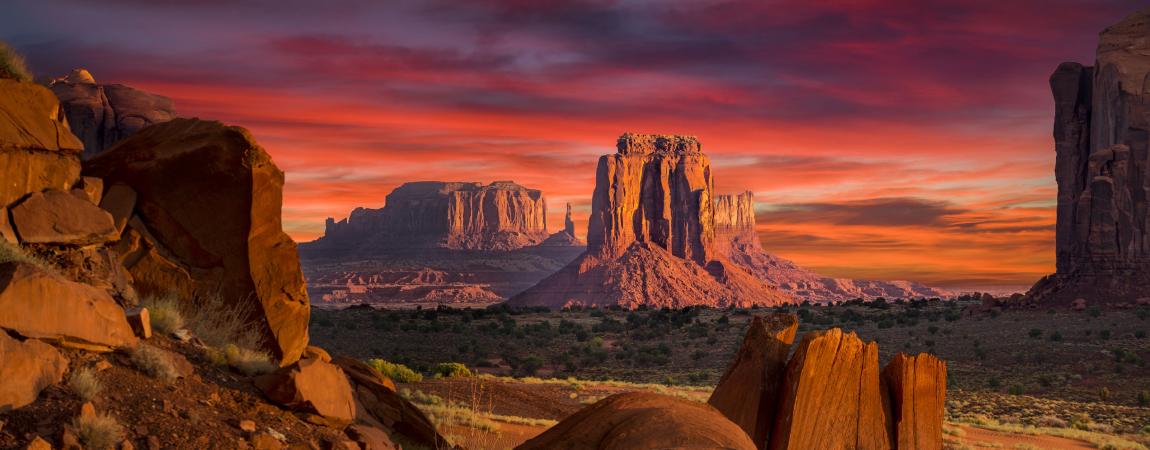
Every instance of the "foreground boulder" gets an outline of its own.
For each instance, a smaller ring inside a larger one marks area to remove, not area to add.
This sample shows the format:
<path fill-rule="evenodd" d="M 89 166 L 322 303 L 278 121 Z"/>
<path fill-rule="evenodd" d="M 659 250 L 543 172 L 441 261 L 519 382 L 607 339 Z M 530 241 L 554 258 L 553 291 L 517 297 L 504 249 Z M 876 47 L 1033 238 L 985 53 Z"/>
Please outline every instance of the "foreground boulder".
<path fill-rule="evenodd" d="M 730 366 L 719 381 L 708 402 L 748 434 L 760 450 L 766 448 L 778 405 L 778 394 L 786 369 L 788 353 L 795 337 L 798 321 L 796 316 L 789 314 L 774 314 L 765 319 L 757 316 L 753 318 L 742 345 Z"/>
<path fill-rule="evenodd" d="M 136 193 L 134 201 L 124 194 L 122 204 L 134 203 L 134 213 L 117 248 L 141 295 L 164 295 L 173 292 L 195 303 L 216 295 L 229 302 L 241 302 L 250 315 L 251 326 L 265 337 L 265 346 L 284 366 L 298 360 L 308 340 L 309 304 L 295 243 L 282 231 L 281 210 L 284 175 L 246 129 L 193 119 L 177 119 L 148 127 L 85 163 L 85 174 L 102 178 L 107 185 L 123 184 Z"/>
<path fill-rule="evenodd" d="M 657 394 L 634 392 L 614 395 L 593 404 L 568 417 L 538 436 L 518 446 L 516 450 L 608 450 L 704 448 L 709 449 L 754 450 L 755 445 L 742 429 L 709 405 Z"/>
<path fill-rule="evenodd" d="M 21 242 L 28 244 L 56 244 L 79 245 L 100 244 L 115 240 L 119 236 L 111 215 L 90 201 L 67 192 L 58 190 L 50 190 L 32 194 L 11 209 L 12 222 Z"/>
<path fill-rule="evenodd" d="M 6 206 L 29 194 L 47 189 L 68 190 L 75 184 L 80 174 L 79 155 L 83 147 L 70 130 L 56 98 L 50 91 L 36 84 L 0 79 L 0 207 Z"/>
<path fill-rule="evenodd" d="M 374 369 L 360 361 L 337 355 L 332 362 L 342 368 L 353 388 L 356 408 L 355 421 L 392 432 L 392 440 L 403 445 L 403 447 L 446 449 L 454 448 L 438 431 L 435 426 L 422 411 L 398 394 L 394 383 Z"/>
<path fill-rule="evenodd" d="M 883 370 L 883 377 L 891 392 L 891 404 L 897 439 L 896 448 L 928 450 L 943 448 L 942 425 L 945 412 L 946 382 L 947 372 L 946 363 L 931 355 L 923 353 L 914 356 L 898 353 Z"/>
<path fill-rule="evenodd" d="M 13 262 L 0 265 L 0 329 L 11 330 L 25 337 L 56 341 L 62 344 L 97 350 L 107 350 L 134 344 L 136 339 L 126 319 L 125 312 L 106 291 L 84 284 L 73 282 L 30 264 Z"/>
<path fill-rule="evenodd" d="M 320 358 L 305 358 L 255 380 L 255 385 L 272 401 L 294 410 L 317 414 L 332 423 L 346 425 L 354 419 L 356 410 L 351 387 L 343 371 L 338 367 Z"/>
<path fill-rule="evenodd" d="M 123 139 L 150 125 L 175 119 L 172 101 L 166 97 L 146 92 L 119 84 L 99 85 L 87 70 L 77 68 L 69 75 L 53 81 L 50 86 L 51 91 L 58 97 L 73 132 L 82 140 L 84 148 L 83 159 L 89 159 Z"/>
<path fill-rule="evenodd" d="M 788 365 L 782 388 L 777 419 L 772 430 L 770 448 L 775 450 L 788 449 L 891 449 L 891 420 L 885 393 L 880 384 L 877 343 L 864 343 L 853 333 L 845 334 L 838 328 L 806 334 Z"/>
<path fill-rule="evenodd" d="M 35 401 L 41 390 L 50 385 L 61 382 L 69 361 L 52 346 L 33 339 L 22 342 L 17 340 L 0 330 L 0 392 L 0 414 L 27 405 Z"/>

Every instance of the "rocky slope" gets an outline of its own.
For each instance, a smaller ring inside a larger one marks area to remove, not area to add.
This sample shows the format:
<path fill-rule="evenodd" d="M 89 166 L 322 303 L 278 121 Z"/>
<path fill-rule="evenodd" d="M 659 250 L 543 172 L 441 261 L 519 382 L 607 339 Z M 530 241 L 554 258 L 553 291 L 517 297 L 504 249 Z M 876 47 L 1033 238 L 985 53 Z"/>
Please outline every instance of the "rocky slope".
<path fill-rule="evenodd" d="M 766 285 L 716 253 L 716 236 L 713 200 L 713 184 L 709 160 L 695 137 L 627 134 L 619 137 L 616 153 L 602 156 L 599 160 L 587 240 L 587 251 L 558 272 L 508 301 L 512 304 L 560 307 L 571 305 L 618 305 L 631 308 L 645 305 L 654 307 L 700 305 L 718 306 L 786 303 L 794 299 Z"/>
<path fill-rule="evenodd" d="M 540 191 L 529 189 L 509 181 L 499 181 L 486 185 L 480 183 L 423 181 L 403 184 L 388 195 L 385 207 L 378 209 L 356 208 L 348 218 L 337 222 L 329 217 L 324 236 L 306 246 L 310 248 L 329 250 L 356 248 L 378 249 L 397 248 L 444 248 L 462 250 L 512 250 L 538 244 L 547 238 L 545 202 Z"/>
<path fill-rule="evenodd" d="M 755 229 L 754 199 L 751 191 L 738 194 L 716 196 L 715 205 L 716 251 L 741 268 L 770 285 L 790 294 L 799 299 L 815 302 L 839 301 L 857 298 L 868 298 L 883 297 L 889 299 L 930 298 L 950 296 L 949 292 L 924 285 L 916 282 L 900 280 L 884 281 L 826 277 L 764 250 Z"/>
<path fill-rule="evenodd" d="M 1146 88 L 1150 67 L 1150 9 L 1143 9 L 1100 33 L 1095 66 L 1089 67 L 1076 63 L 1062 63 L 1049 79 L 1055 102 L 1054 132 L 1058 194 L 1056 237 L 1056 273 L 1038 282 L 1027 296 L 1034 301 L 1049 301 L 1068 304 L 1078 298 L 1101 303 L 1131 302 L 1146 295 L 1150 285 L 1150 215 L 1147 208 L 1150 179 L 1150 95 Z"/>
<path fill-rule="evenodd" d="M 0 448 L 173 448 L 177 449 L 232 448 L 278 449 L 287 446 L 376 449 L 450 447 L 426 416 L 396 393 L 394 383 L 366 365 L 308 346 L 309 305 L 294 243 L 282 230 L 280 219 L 283 174 L 246 130 L 208 121 L 181 119 L 150 126 L 81 165 L 82 142 L 74 136 L 52 91 L 34 84 L 0 79 L 0 168 L 9 172 L 0 185 L 0 389 Z"/>
<path fill-rule="evenodd" d="M 84 144 L 83 160 L 91 158 L 123 139 L 150 125 L 169 121 L 176 117 L 172 102 L 169 98 L 118 84 L 99 85 L 87 70 L 77 69 L 68 75 L 52 81 L 50 88 L 60 100 L 71 129 Z"/>

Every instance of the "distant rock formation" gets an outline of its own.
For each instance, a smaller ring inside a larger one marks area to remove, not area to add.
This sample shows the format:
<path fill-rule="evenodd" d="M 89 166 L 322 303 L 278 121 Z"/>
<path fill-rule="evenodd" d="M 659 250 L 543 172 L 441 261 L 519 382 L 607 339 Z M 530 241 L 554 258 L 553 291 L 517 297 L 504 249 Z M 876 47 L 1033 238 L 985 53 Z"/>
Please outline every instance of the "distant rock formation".
<path fill-rule="evenodd" d="M 216 295 L 250 315 L 250 326 L 264 338 L 264 346 L 282 365 L 297 361 L 308 341 L 308 324 L 310 308 L 295 243 L 282 231 L 281 214 L 284 175 L 246 129 L 195 119 L 177 119 L 145 129 L 85 163 L 83 174 L 102 178 L 107 185 L 135 192 L 136 196 L 106 195 L 104 201 L 133 202 L 104 208 L 128 215 L 126 227 L 114 249 L 124 267 L 130 272 L 136 289 L 143 295 L 176 295 L 183 301 L 210 303 Z M 114 217 L 116 224 L 126 219 Z"/>
<path fill-rule="evenodd" d="M 545 247 L 579 247 L 587 245 L 584 241 L 578 238 L 575 234 L 574 222 L 572 218 L 572 212 L 571 205 L 569 202 L 566 206 L 565 224 L 564 229 L 551 235 L 539 245 Z"/>
<path fill-rule="evenodd" d="M 171 120 L 176 117 L 172 102 L 169 98 L 118 84 L 99 85 L 86 69 L 75 69 L 68 75 L 52 81 L 50 88 L 60 100 L 72 131 L 84 144 L 83 160 L 91 158 L 123 139 L 130 136 L 146 126 Z"/>
<path fill-rule="evenodd" d="M 1029 300 L 1069 304 L 1079 297 L 1099 304 L 1129 302 L 1150 295 L 1150 205 L 1150 95 L 1146 88 L 1150 74 L 1150 10 L 1145 9 L 1100 32 L 1095 67 L 1089 67 L 1076 63 L 1062 63 L 1049 79 L 1055 102 L 1054 132 L 1058 194 L 1056 237 L 1056 273 L 1039 281 L 1028 293 Z"/>
<path fill-rule="evenodd" d="M 882 297 L 890 299 L 929 298 L 950 296 L 949 292 L 910 281 L 896 280 L 890 281 L 862 280 L 826 277 L 764 250 L 755 228 L 756 224 L 753 193 L 749 191 L 734 195 L 718 195 L 715 200 L 716 251 L 736 265 L 769 284 L 800 299 L 815 302 L 839 301 L 860 298 L 871 298 Z"/>
<path fill-rule="evenodd" d="M 385 207 L 378 209 L 356 208 L 348 218 L 337 222 L 331 218 L 326 221 L 325 235 L 307 247 L 333 249 L 353 247 L 388 248 L 409 247 L 469 250 L 512 250 L 541 243 L 548 237 L 546 225 L 546 206 L 541 191 L 526 188 L 510 181 L 497 181 L 487 185 L 471 182 L 449 182 L 423 181 L 403 184 L 388 195 Z"/>
<path fill-rule="evenodd" d="M 570 305 L 617 305 L 632 308 L 642 305 L 677 307 L 692 305 L 718 306 L 789 303 L 792 298 L 769 287 L 716 254 L 712 174 L 709 161 L 696 138 L 687 136 L 643 135 L 628 133 L 619 137 L 616 154 L 602 156 L 599 161 L 588 230 L 587 251 L 563 269 L 508 301 L 512 304 L 559 307 Z"/>

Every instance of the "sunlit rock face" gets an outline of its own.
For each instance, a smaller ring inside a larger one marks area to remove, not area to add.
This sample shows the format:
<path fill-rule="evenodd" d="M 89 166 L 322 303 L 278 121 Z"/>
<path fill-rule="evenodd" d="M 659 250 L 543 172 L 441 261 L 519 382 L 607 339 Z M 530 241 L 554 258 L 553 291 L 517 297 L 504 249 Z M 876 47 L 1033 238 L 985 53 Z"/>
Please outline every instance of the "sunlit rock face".
<path fill-rule="evenodd" d="M 1150 185 L 1150 95 L 1150 8 L 1133 14 L 1101 33 L 1094 67 L 1089 67 L 1076 63 L 1062 63 L 1049 79 L 1055 103 L 1054 133 L 1058 190 L 1056 238 L 1057 272 L 1034 285 L 1029 296 L 1031 300 L 1068 303 L 1080 297 L 1099 302 L 1125 302 L 1150 294 L 1150 213 L 1146 210 Z"/>
<path fill-rule="evenodd" d="M 538 244 L 548 237 L 546 225 L 546 205 L 541 191 L 527 188 L 510 181 L 499 181 L 491 183 L 422 181 L 403 184 L 388 195 L 385 207 L 379 209 L 357 208 L 348 218 L 338 222 L 328 218 L 324 237 L 313 244 L 318 247 L 359 247 L 364 246 L 386 248 L 406 247 L 443 248 L 466 250 L 511 250 Z"/>
<path fill-rule="evenodd" d="M 68 75 L 51 81 L 50 88 L 59 99 L 72 130 L 84 145 L 83 159 L 90 159 L 122 140 L 151 125 L 172 120 L 176 117 L 172 102 L 169 98 L 118 84 L 100 85 L 86 69 L 76 69 Z"/>
<path fill-rule="evenodd" d="M 618 305 L 630 308 L 642 306 L 679 307 L 694 305 L 729 306 L 771 305 L 792 302 L 792 298 L 773 289 L 716 253 L 716 223 L 712 173 L 709 160 L 695 137 L 672 135 L 646 135 L 626 133 L 617 140 L 616 153 L 602 156 L 599 161 L 587 237 L 587 251 L 566 267 L 510 300 L 512 304 L 558 307 L 573 305 Z"/>

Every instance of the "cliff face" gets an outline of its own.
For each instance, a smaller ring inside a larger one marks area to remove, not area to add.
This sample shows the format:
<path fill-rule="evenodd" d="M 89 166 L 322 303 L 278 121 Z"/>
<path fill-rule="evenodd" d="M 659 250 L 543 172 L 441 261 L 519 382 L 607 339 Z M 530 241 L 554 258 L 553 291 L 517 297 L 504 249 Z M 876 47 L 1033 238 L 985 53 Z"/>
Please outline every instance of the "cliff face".
<path fill-rule="evenodd" d="M 123 139 L 150 125 L 171 120 L 176 117 L 172 102 L 169 98 L 118 84 L 99 85 L 87 70 L 77 69 L 67 76 L 53 81 L 50 88 L 60 100 L 72 130 L 84 144 L 83 160 L 91 158 Z"/>
<path fill-rule="evenodd" d="M 713 190 L 709 159 L 701 153 L 699 143 L 695 137 L 627 134 L 619 137 L 616 154 L 602 156 L 599 160 L 588 233 L 588 251 L 608 257 L 619 257 L 633 242 L 647 242 L 663 248 L 675 256 L 703 264 L 711 258 L 710 250 L 714 239 L 714 226 L 711 194 Z"/>
<path fill-rule="evenodd" d="M 510 300 L 511 304 L 559 307 L 570 305 L 617 305 L 632 308 L 642 305 L 657 307 L 680 307 L 692 305 L 718 306 L 787 303 L 793 299 L 771 288 L 717 254 L 715 244 L 715 212 L 713 204 L 713 184 L 709 160 L 694 137 L 628 134 L 619 137 L 616 153 L 600 157 L 589 222 L 587 251 L 563 269 Z"/>
<path fill-rule="evenodd" d="M 1075 63 L 1062 63 L 1051 77 L 1050 83 L 1055 102 L 1054 131 L 1058 193 L 1056 240 L 1057 273 L 1040 281 L 1030 292 L 1031 299 L 1069 302 L 1080 296 L 1107 303 L 1133 300 L 1150 287 L 1150 245 L 1150 215 L 1147 210 L 1147 197 L 1150 192 L 1150 88 L 1150 39 L 1150 8 L 1131 15 L 1101 33 L 1095 67 L 1088 67 Z"/>
<path fill-rule="evenodd" d="M 444 248 L 466 250 L 510 250 L 537 244 L 547 238 L 545 202 L 540 191 L 528 189 L 509 181 L 499 181 L 489 184 L 457 182 L 429 182 L 405 183 L 388 195 L 386 206 L 381 209 L 356 208 L 348 218 L 338 222 L 328 218 L 325 235 L 315 245 L 331 247 L 372 245 L 386 248 L 405 247 Z"/>
<path fill-rule="evenodd" d="M 719 195 L 715 197 L 714 218 L 716 237 L 714 251 L 735 265 L 771 286 L 802 300 L 820 302 L 879 297 L 893 299 L 946 297 L 948 292 L 915 282 L 899 280 L 883 281 L 826 277 L 764 250 L 755 229 L 754 198 L 752 192 L 745 192 L 735 195 Z"/>

